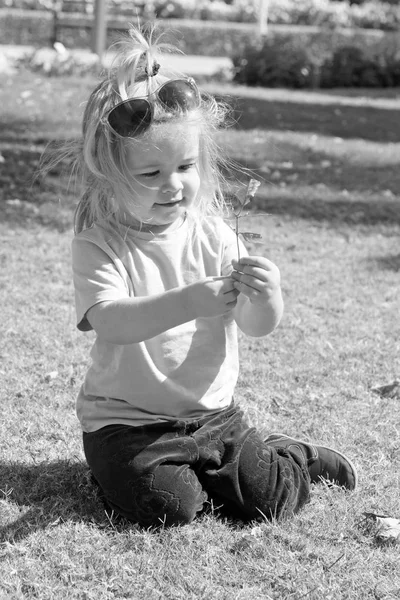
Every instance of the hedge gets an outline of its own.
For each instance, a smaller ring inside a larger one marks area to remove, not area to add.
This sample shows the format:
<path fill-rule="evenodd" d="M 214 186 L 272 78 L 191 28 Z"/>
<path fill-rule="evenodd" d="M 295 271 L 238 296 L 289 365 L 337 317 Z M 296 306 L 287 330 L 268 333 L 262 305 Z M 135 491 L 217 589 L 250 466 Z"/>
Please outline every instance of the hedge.
<path fill-rule="evenodd" d="M 55 22 L 55 15 L 47 11 L 26 11 L 15 9 L 0 9 L 0 38 L 3 44 L 32 45 L 37 47 L 50 46 L 56 40 L 62 42 L 67 48 L 90 48 L 93 18 L 77 13 L 60 13 Z M 249 24 L 214 22 L 171 19 L 158 20 L 158 32 L 171 32 L 170 37 L 185 54 L 212 56 L 232 56 L 241 52 L 254 41 L 257 35 L 256 25 Z M 400 48 L 400 38 L 397 32 L 341 28 L 330 29 L 306 26 L 287 26 L 271 25 L 268 30 L 268 38 L 293 36 L 299 44 L 310 49 L 313 55 L 323 58 L 339 47 L 351 44 L 357 47 L 366 48 L 375 54 L 396 54 Z M 107 46 L 116 40 L 117 35 L 128 27 L 126 17 L 115 17 L 108 20 Z"/>
<path fill-rule="evenodd" d="M 49 46 L 54 40 L 54 18 L 53 14 L 47 11 L 27 11 L 16 9 L 2 9 L 0 12 L 0 39 L 2 44 L 30 45 L 41 46 Z"/>
<path fill-rule="evenodd" d="M 372 87 L 379 88 L 400 86 L 400 52 L 393 50 L 378 55 L 370 49 L 358 47 L 349 41 L 347 45 L 342 45 L 320 54 L 315 54 L 315 48 L 304 45 L 300 37 L 289 36 L 267 37 L 263 44 L 250 44 L 244 51 L 233 56 L 234 72 L 234 81 L 251 86 L 298 88 Z"/>
<path fill-rule="evenodd" d="M 334 27 L 339 26 L 352 28 L 357 27 L 387 30 L 400 30 L 400 8 L 399 1 L 385 2 L 378 0 L 367 0 L 355 3 L 349 0 L 270 0 L 268 17 L 271 24 L 282 24 L 324 26 Z M 138 14 L 146 18 L 168 19 L 172 18 L 183 19 L 249 23 L 258 22 L 258 3 L 254 0 L 231 0 L 227 3 L 223 0 L 108 0 L 108 8 L 109 14 L 127 17 L 133 19 Z M 82 14 L 93 14 L 94 0 L 0 0 L 0 8 L 11 8 L 65 12 L 78 12 Z"/>

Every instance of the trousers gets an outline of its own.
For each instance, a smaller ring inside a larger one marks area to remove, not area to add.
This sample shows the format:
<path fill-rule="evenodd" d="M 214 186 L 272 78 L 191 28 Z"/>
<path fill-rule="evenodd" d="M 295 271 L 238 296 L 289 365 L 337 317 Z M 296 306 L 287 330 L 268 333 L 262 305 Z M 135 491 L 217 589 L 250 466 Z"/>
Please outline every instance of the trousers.
<path fill-rule="evenodd" d="M 83 432 L 83 446 L 87 462 L 107 504 L 118 514 L 145 527 L 190 523 L 207 502 L 214 501 L 224 506 L 224 510 L 246 521 L 276 518 L 295 513 L 309 500 L 310 478 L 306 464 L 296 455 L 287 450 L 269 447 L 254 428 L 248 425 L 241 410 L 232 405 L 219 413 L 195 420 L 180 420 L 142 426 L 110 425 L 93 432 Z"/>

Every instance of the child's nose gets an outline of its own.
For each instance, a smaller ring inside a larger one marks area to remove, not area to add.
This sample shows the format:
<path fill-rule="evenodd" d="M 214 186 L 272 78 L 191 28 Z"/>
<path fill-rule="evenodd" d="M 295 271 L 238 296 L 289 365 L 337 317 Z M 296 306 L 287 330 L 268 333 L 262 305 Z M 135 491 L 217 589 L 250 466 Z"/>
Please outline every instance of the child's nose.
<path fill-rule="evenodd" d="M 164 183 L 162 190 L 163 193 L 180 191 L 183 187 L 182 181 L 177 173 L 171 174 Z"/>

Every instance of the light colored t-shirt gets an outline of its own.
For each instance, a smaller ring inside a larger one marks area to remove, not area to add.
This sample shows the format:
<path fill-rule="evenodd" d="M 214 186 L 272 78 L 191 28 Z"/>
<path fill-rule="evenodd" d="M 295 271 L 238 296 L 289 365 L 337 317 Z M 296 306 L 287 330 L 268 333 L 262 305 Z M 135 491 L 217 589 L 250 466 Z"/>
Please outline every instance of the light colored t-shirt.
<path fill-rule="evenodd" d="M 91 353 L 91 362 L 77 400 L 77 414 L 84 431 L 90 432 L 111 424 L 126 424 L 135 426 L 163 421 L 194 418 L 220 411 L 231 403 L 238 375 L 237 329 L 232 313 L 221 316 L 192 320 L 145 341 L 128 345 L 117 345 L 96 338 Z M 73 269 L 78 329 L 88 331 L 91 327 L 85 316 L 88 310 L 97 303 L 131 297 L 148 296 L 189 284 L 209 276 L 227 275 L 232 271 L 231 260 L 237 256 L 236 235 L 222 219 L 209 218 L 192 233 L 187 218 L 179 228 L 155 236 L 148 232 L 140 232 L 129 229 L 92 227 L 76 235 L 72 244 Z M 241 244 L 241 256 L 246 254 L 245 247 Z"/>

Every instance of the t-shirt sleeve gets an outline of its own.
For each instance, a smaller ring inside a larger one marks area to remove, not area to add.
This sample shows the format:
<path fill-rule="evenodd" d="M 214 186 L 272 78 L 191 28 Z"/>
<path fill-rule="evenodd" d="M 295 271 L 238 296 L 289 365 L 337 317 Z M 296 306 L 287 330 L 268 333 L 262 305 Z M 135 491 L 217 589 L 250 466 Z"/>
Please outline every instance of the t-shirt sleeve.
<path fill-rule="evenodd" d="M 224 242 L 223 256 L 222 259 L 221 274 L 225 276 L 230 274 L 233 268 L 231 263 L 233 259 L 238 259 L 238 242 L 239 246 L 240 257 L 247 256 L 248 252 L 240 236 L 238 241 L 235 233 L 228 224 L 222 221 L 221 226 L 222 230 L 221 235 Z"/>
<path fill-rule="evenodd" d="M 123 298 L 129 297 L 129 290 L 117 261 L 113 261 L 112 252 L 108 252 L 93 241 L 80 237 L 75 237 L 72 242 L 72 263 L 77 321 L 77 328 L 82 331 L 88 331 L 92 328 L 85 315 L 89 309 L 100 302 L 117 300 Z"/>

